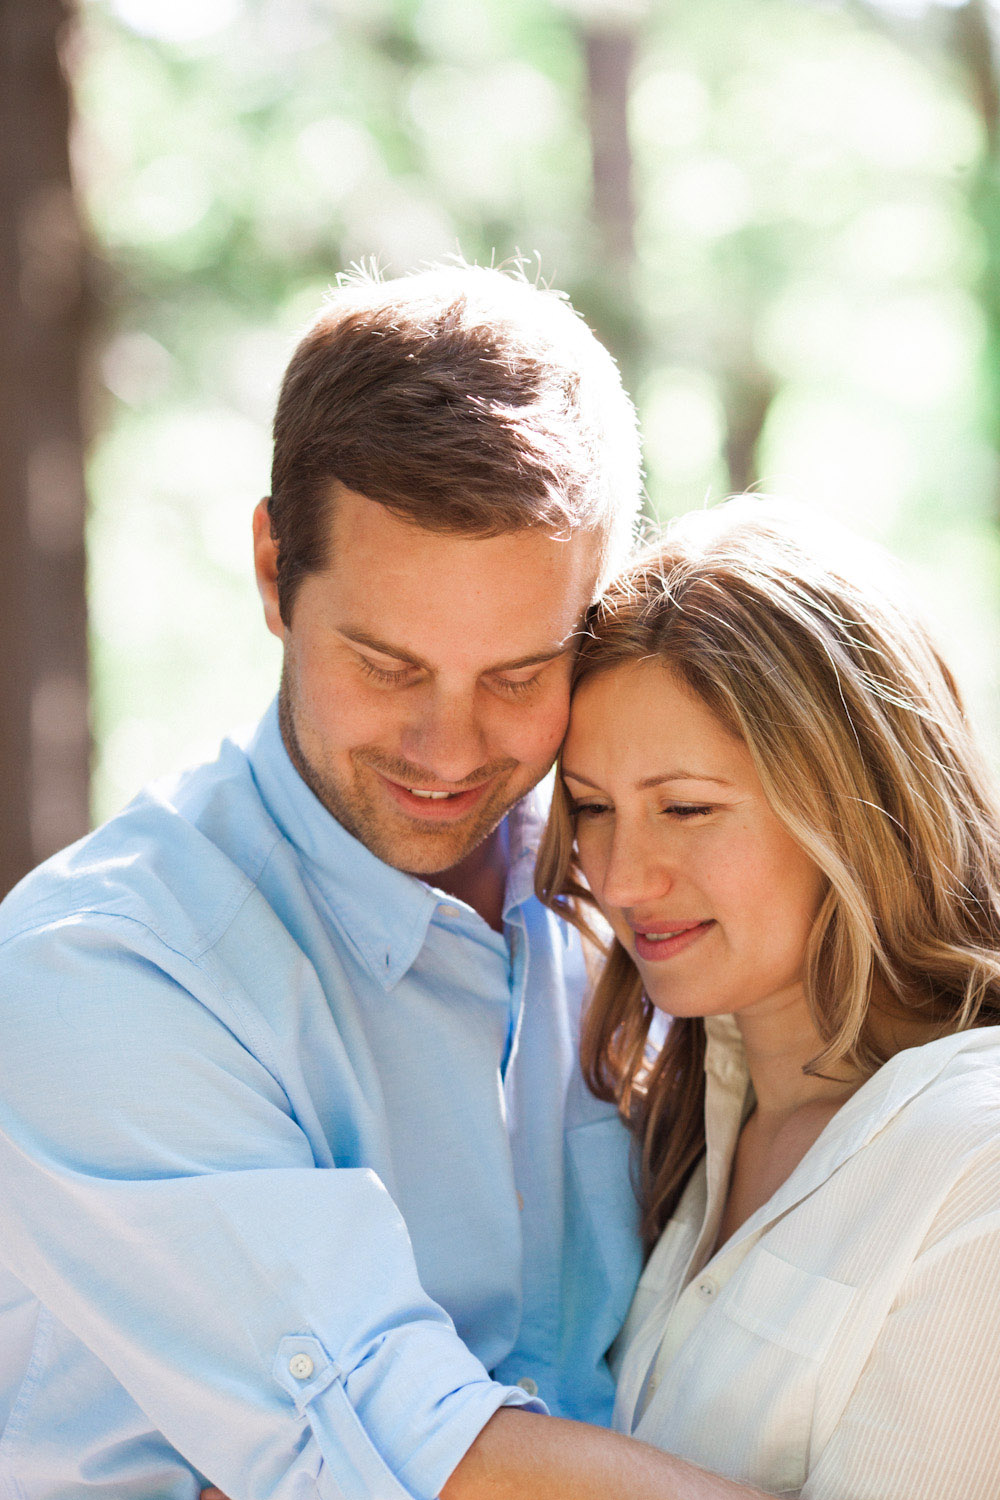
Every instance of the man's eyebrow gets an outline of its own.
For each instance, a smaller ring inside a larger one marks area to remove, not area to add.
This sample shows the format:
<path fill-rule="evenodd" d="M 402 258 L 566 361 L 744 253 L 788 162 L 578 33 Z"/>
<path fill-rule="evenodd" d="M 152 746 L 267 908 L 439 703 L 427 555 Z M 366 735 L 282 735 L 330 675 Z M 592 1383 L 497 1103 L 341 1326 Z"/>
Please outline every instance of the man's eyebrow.
<path fill-rule="evenodd" d="M 576 626 L 562 640 L 536 653 L 508 662 L 497 664 L 489 669 L 495 672 L 510 671 L 534 665 L 540 665 L 557 659 L 576 649 L 585 633 L 582 627 Z"/>
<path fill-rule="evenodd" d="M 423 670 L 430 670 L 429 664 L 425 660 L 398 646 L 375 637 L 363 629 L 347 628 L 337 632 L 346 640 Z M 513 660 L 494 664 L 486 669 L 490 672 L 501 672 L 512 671 L 552 661 L 565 654 L 576 643 L 577 631 L 566 640 L 536 653 Z"/>
<path fill-rule="evenodd" d="M 554 646 L 545 650 L 515 660 L 497 664 L 487 670 L 495 672 L 511 671 L 535 665 L 540 665 L 557 659 L 571 649 L 572 641 L 568 641 Z"/>
<path fill-rule="evenodd" d="M 425 670 L 428 664 L 418 657 L 402 648 L 380 639 L 361 629 L 347 628 L 337 632 L 346 640 L 365 647 L 378 653 L 407 663 Z"/>
<path fill-rule="evenodd" d="M 637 790 L 651 789 L 666 783 L 676 781 L 693 781 L 708 782 L 729 788 L 734 784 L 725 778 L 683 769 L 679 769 L 667 773 L 644 778 L 635 784 Z M 573 780 L 599 791 L 598 784 L 564 766 L 561 771 L 564 778 Z"/>

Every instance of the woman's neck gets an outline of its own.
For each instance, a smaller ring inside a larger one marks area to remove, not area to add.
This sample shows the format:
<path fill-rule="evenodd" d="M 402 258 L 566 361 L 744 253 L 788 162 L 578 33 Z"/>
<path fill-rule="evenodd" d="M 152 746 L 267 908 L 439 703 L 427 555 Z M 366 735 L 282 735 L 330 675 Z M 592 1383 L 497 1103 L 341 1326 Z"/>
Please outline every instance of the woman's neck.
<path fill-rule="evenodd" d="M 823 1049 L 823 1043 L 812 1021 L 802 986 L 796 986 L 756 1007 L 736 1013 L 755 1096 L 754 1108 L 742 1126 L 731 1166 L 715 1249 L 723 1244 L 781 1187 L 842 1105 L 864 1080 L 859 1071 L 841 1064 L 822 1077 L 802 1071 Z"/>
<path fill-rule="evenodd" d="M 772 1118 L 785 1118 L 808 1106 L 842 1103 L 864 1080 L 860 1071 L 843 1062 L 830 1069 L 829 1076 L 818 1076 L 802 1071 L 825 1047 L 810 1014 L 803 987 L 797 984 L 759 1006 L 741 1011 L 736 1017 L 742 1038 L 759 1113 Z"/>

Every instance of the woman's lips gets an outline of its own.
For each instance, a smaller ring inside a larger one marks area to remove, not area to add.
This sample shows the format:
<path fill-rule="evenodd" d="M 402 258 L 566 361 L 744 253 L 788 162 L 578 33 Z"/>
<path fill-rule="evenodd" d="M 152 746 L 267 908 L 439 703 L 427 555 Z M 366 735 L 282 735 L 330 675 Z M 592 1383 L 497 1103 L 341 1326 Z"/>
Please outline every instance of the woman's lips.
<path fill-rule="evenodd" d="M 683 924 L 672 923 L 633 930 L 636 953 L 641 960 L 655 962 L 667 959 L 689 947 L 699 940 L 715 924 L 713 919 Z"/>

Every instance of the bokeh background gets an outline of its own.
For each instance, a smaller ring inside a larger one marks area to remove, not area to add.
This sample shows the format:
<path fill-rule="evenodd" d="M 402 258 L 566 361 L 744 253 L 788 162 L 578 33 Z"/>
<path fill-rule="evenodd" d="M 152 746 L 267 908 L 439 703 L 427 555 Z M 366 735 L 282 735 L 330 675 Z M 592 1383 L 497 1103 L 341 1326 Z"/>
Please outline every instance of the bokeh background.
<path fill-rule="evenodd" d="M 457 252 L 488 264 L 523 257 L 529 274 L 565 289 L 618 357 L 644 426 L 649 512 L 663 517 L 751 486 L 793 495 L 838 516 L 899 552 L 949 653 L 995 761 L 1000 757 L 1000 102 L 997 5 L 976 0 L 143 0 L 4 0 L 0 191 L 5 249 L 2 498 L 7 568 L 0 595 L 5 647 L 6 880 L 120 805 L 148 778 L 206 752 L 226 729 L 257 716 L 275 690 L 280 652 L 261 624 L 250 572 L 249 513 L 268 485 L 269 421 L 284 361 L 339 269 L 373 259 L 390 275 Z M 77 470 L 86 451 L 86 507 Z"/>

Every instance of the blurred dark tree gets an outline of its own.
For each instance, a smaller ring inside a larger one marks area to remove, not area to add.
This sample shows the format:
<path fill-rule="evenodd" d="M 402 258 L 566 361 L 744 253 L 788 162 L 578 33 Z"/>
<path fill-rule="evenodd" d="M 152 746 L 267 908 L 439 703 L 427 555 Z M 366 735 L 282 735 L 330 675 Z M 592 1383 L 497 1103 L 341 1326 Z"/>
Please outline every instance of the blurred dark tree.
<path fill-rule="evenodd" d="M 590 18 L 582 23 L 581 37 L 586 66 L 586 95 L 584 107 L 591 149 L 591 216 L 595 254 L 591 279 L 576 287 L 576 299 L 605 343 L 617 354 L 627 388 L 636 390 L 644 374 L 645 346 L 635 287 L 636 228 L 637 212 L 632 145 L 629 130 L 629 100 L 640 44 L 639 28 L 616 18 L 606 23 Z"/>
<path fill-rule="evenodd" d="M 60 59 L 71 15 L 64 0 L 0 0 L 0 390 L 0 532 L 3 538 L 3 582 L 0 591 L 0 767 L 0 895 L 12 886 L 32 865 L 87 829 L 89 732 L 80 383 L 86 316 L 84 253 L 70 180 L 67 140 L 70 101 Z"/>

